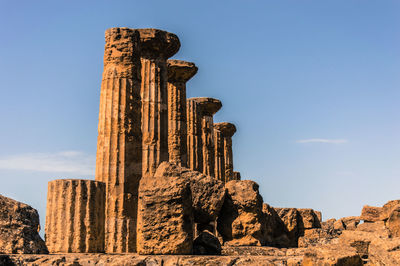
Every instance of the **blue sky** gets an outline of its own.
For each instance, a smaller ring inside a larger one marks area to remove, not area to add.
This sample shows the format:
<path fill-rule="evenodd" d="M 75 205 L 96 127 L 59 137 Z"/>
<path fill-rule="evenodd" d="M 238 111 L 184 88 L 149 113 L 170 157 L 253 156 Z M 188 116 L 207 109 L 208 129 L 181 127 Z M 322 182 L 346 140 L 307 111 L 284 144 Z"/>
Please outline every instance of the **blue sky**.
<path fill-rule="evenodd" d="M 104 44 L 104 32 L 107 28 L 119 26 L 138 28 L 156 27 L 176 33 L 180 37 L 182 48 L 174 58 L 195 62 L 199 69 L 198 73 L 188 84 L 188 97 L 207 96 L 220 99 L 224 106 L 215 116 L 216 122 L 229 121 L 235 123 L 239 130 L 234 137 L 234 165 L 244 178 L 259 182 L 264 201 L 274 206 L 289 207 L 309 207 L 322 211 L 325 218 L 359 215 L 363 204 L 380 205 L 389 200 L 400 198 L 400 125 L 399 121 L 400 107 L 400 1 L 354 1 L 350 0 L 320 1 L 87 1 L 14 1 L 0 0 L 0 123 L 1 127 L 0 150 L 0 193 L 30 204 L 39 210 L 43 224 L 45 216 L 47 181 L 58 178 L 94 178 L 99 98 Z"/>

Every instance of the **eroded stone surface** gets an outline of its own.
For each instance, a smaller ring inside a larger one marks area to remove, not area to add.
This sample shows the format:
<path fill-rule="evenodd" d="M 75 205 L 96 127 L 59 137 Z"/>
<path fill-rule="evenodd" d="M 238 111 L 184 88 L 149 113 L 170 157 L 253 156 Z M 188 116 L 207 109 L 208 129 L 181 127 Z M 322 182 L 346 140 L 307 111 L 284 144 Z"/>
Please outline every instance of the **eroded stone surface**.
<path fill-rule="evenodd" d="M 139 197 L 138 220 L 138 231 L 137 235 L 138 251 L 139 254 L 191 254 L 193 245 L 193 212 L 191 196 L 190 180 L 182 176 L 178 166 L 164 162 L 159 167 L 153 177 L 144 177 L 140 182 Z"/>
<path fill-rule="evenodd" d="M 228 182 L 234 180 L 233 173 L 233 162 L 232 141 L 232 137 L 236 131 L 236 128 L 234 124 L 226 122 L 223 122 L 214 124 L 215 131 L 218 132 L 214 135 L 216 136 L 215 141 L 215 149 L 216 167 L 215 171 L 216 173 L 216 177 L 224 182 Z M 221 160 L 221 162 L 218 161 Z"/>
<path fill-rule="evenodd" d="M 141 87 L 140 91 L 141 99 L 141 113 L 142 147 L 143 151 L 142 158 L 142 176 L 146 177 L 154 175 L 157 168 L 162 161 L 168 161 L 168 96 L 167 83 L 168 79 L 167 68 L 167 59 L 176 53 L 180 47 L 180 42 L 178 37 L 174 34 L 164 31 L 156 29 L 138 29 L 140 40 L 141 81 Z"/>
<path fill-rule="evenodd" d="M 235 180 L 226 183 L 226 197 L 217 222 L 217 228 L 224 241 L 224 245 L 245 246 L 258 246 L 263 245 L 265 241 L 264 237 L 266 229 L 264 215 L 262 211 L 263 205 L 263 200 L 258 189 L 259 188 L 258 184 L 250 180 L 240 181 Z"/>
<path fill-rule="evenodd" d="M 104 233 L 106 186 L 105 183 L 91 180 L 67 179 L 59 179 L 48 183 L 47 207 L 45 233 L 46 245 L 51 253 L 93 253 L 104 252 Z"/>
<path fill-rule="evenodd" d="M 363 265 L 360 255 L 356 252 L 355 248 L 349 247 L 345 249 L 339 245 L 332 244 L 332 245 L 323 246 L 321 247 L 311 248 L 308 250 L 306 252 L 303 259 L 302 265 L 306 266 L 313 265 L 332 265 L 355 266 L 359 266 Z"/>
<path fill-rule="evenodd" d="M 182 175 L 190 180 L 192 197 L 192 204 L 194 212 L 194 218 L 196 223 L 207 224 L 216 220 L 219 214 L 224 202 L 225 196 L 225 188 L 222 182 L 212 177 L 203 174 L 198 172 L 182 168 Z"/>
<path fill-rule="evenodd" d="M 141 81 L 140 72 L 141 68 L 140 55 L 140 38 L 138 30 L 126 28 L 111 28 L 106 31 L 105 36 L 104 66 L 100 97 L 95 180 L 107 183 L 106 189 L 105 252 L 134 252 L 136 248 L 136 223 L 138 187 L 142 172 L 141 164 L 142 160 L 141 105 L 140 87 Z"/>
<path fill-rule="evenodd" d="M 197 68 L 194 63 L 178 60 L 167 60 L 168 84 L 168 139 L 169 161 L 185 167 L 187 166 L 187 118 L 186 95 L 186 82 L 197 73 Z"/>
<path fill-rule="evenodd" d="M 201 129 L 196 133 L 201 135 L 201 159 L 198 161 L 202 162 L 201 171 L 205 174 L 211 176 L 215 176 L 215 153 L 214 134 L 213 129 L 214 125 L 213 120 L 213 115 L 222 107 L 222 103 L 218 100 L 213 98 L 203 97 L 192 98 L 197 104 L 197 109 L 198 115 L 197 121 L 198 125 L 196 126 Z"/>
<path fill-rule="evenodd" d="M 27 253 L 31 254 L 40 253 L 48 253 L 47 247 L 41 238 L 38 232 L 40 228 L 39 223 L 39 216 L 37 211 L 30 206 L 7 197 L 0 195 L 0 253 Z M 1 264 L 1 258 L 0 260 L 0 266 Z"/>

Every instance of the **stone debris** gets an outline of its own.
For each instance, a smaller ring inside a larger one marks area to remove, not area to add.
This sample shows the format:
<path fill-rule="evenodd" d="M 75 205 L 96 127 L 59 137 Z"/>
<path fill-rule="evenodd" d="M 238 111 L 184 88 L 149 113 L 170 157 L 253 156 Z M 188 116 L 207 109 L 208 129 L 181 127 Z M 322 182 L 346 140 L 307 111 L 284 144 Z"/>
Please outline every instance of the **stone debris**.
<path fill-rule="evenodd" d="M 203 230 L 196 238 L 194 241 L 193 246 L 193 254 L 198 255 L 221 255 L 222 248 L 220 242 L 216 236 L 209 231 L 207 230 Z"/>
<path fill-rule="evenodd" d="M 181 168 L 173 164 L 164 162 L 159 167 L 156 173 L 153 177 L 143 177 L 140 182 L 139 191 L 138 225 L 137 244 L 137 250 L 139 254 L 192 254 L 193 242 L 193 231 L 194 221 L 191 197 L 190 180 L 181 174 Z"/>
<path fill-rule="evenodd" d="M 264 236 L 266 231 L 266 226 L 263 211 L 263 200 L 259 192 L 259 185 L 253 181 L 247 180 L 239 181 L 233 180 L 226 183 L 226 195 L 224 203 L 217 221 L 217 228 L 218 232 L 223 238 L 224 245 L 243 246 L 262 246 L 265 242 Z"/>
<path fill-rule="evenodd" d="M 44 242 L 39 235 L 39 216 L 37 211 L 30 206 L 7 197 L 0 195 L 0 253 L 29 254 L 41 253 L 46 254 L 48 250 Z M 0 260 L 0 265 L 2 265 Z"/>
<path fill-rule="evenodd" d="M 364 206 L 360 215 L 322 221 L 322 213 L 312 209 L 290 208 L 276 208 L 263 203 L 258 184 L 249 180 L 242 180 L 240 172 L 235 171 L 233 164 L 232 139 L 237 127 L 229 122 L 214 123 L 213 115 L 222 108 L 221 100 L 205 97 L 186 98 L 186 84 L 198 71 L 194 63 L 169 58 L 176 54 L 180 48 L 180 40 L 175 34 L 157 29 L 110 28 L 105 34 L 104 66 L 100 94 L 95 180 L 62 179 L 49 182 L 46 219 L 45 243 L 38 234 L 39 218 L 37 212 L 28 205 L 0 196 L 0 254 L 0 265 L 364 265 L 400 265 L 400 200 L 390 201 L 381 207 Z M 53 255 L 11 255 L 11 253 L 47 253 L 48 249 Z"/>

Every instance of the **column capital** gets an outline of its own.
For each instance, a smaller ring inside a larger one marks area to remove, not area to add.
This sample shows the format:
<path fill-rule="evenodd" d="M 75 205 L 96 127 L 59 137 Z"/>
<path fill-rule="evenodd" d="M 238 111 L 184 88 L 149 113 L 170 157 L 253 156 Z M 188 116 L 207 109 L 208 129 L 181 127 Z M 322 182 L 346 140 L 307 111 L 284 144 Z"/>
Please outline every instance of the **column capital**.
<path fill-rule="evenodd" d="M 236 128 L 234 124 L 227 122 L 221 122 L 219 123 L 215 123 L 213 127 L 220 131 L 221 131 L 224 137 L 231 137 L 235 134 L 236 130 Z"/>
<path fill-rule="evenodd" d="M 168 80 L 174 82 L 174 81 L 181 82 L 186 82 L 190 79 L 197 73 L 198 69 L 196 65 L 194 63 L 180 60 L 170 59 L 171 60 L 167 60 L 167 64 Z"/>
<path fill-rule="evenodd" d="M 147 28 L 149 29 L 136 29 L 139 33 L 140 39 L 140 48 L 142 57 L 152 58 L 156 58 L 161 57 L 166 59 L 172 56 L 177 53 L 180 47 L 180 43 L 179 39 L 175 34 L 165 31 L 157 29 Z"/>
<path fill-rule="evenodd" d="M 213 98 L 205 97 L 194 97 L 196 98 L 191 98 L 187 100 L 192 100 L 198 103 L 199 106 L 202 112 L 208 115 L 213 115 L 221 109 L 222 105 L 221 101 L 217 99 Z"/>

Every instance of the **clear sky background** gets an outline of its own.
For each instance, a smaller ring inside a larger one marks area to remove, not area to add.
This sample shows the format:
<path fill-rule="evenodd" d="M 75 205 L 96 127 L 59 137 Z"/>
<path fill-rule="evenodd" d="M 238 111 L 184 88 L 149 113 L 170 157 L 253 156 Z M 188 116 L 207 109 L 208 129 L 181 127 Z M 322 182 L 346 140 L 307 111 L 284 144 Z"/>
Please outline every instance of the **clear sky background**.
<path fill-rule="evenodd" d="M 28 203 L 39 210 L 42 224 L 45 218 L 47 182 L 59 178 L 94 178 L 98 115 L 105 30 L 110 27 L 159 28 L 175 33 L 180 37 L 182 48 L 174 58 L 195 62 L 199 69 L 198 73 L 188 84 L 188 97 L 203 96 L 215 97 L 222 101 L 224 107 L 215 116 L 215 122 L 229 121 L 236 124 L 238 131 L 234 137 L 234 168 L 242 173 L 242 178 L 258 181 L 264 201 L 274 206 L 286 207 L 313 208 L 322 211 L 324 218 L 359 215 L 364 204 L 381 205 L 390 199 L 400 199 L 400 2 L 396 0 L 273 1 L 43 1 L 0 0 L 0 194 Z"/>

